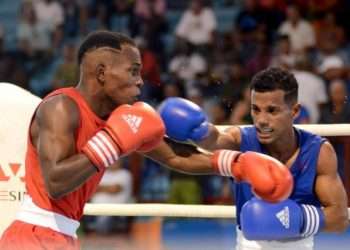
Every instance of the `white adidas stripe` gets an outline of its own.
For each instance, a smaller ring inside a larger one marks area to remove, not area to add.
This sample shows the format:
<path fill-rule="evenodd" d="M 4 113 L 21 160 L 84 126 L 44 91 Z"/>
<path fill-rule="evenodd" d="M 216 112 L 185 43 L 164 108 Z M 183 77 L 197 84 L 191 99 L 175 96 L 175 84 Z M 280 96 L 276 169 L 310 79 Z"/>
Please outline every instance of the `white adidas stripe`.
<path fill-rule="evenodd" d="M 109 150 L 108 152 L 111 154 L 112 160 L 112 164 L 119 159 L 119 156 L 117 151 L 114 147 L 110 142 L 104 133 L 106 132 L 100 132 L 95 135 L 102 140 L 105 145 Z"/>
<path fill-rule="evenodd" d="M 221 150 L 218 157 L 218 165 L 219 171 L 222 176 L 230 176 L 231 178 L 232 174 L 231 169 L 232 163 L 237 153 L 236 151 L 226 150 Z"/>
<path fill-rule="evenodd" d="M 106 160 L 108 165 L 112 164 L 113 160 L 112 161 L 111 156 L 109 152 L 108 151 L 108 150 L 101 140 L 96 136 L 95 136 L 92 139 L 91 138 L 92 142 L 96 144 L 99 149 L 101 149 L 101 151 L 103 155 L 104 161 L 105 159 L 104 163 Z"/>
<path fill-rule="evenodd" d="M 305 226 L 303 231 L 302 234 L 303 237 L 308 237 L 317 233 L 319 229 L 320 223 L 320 219 L 319 214 L 316 207 L 315 207 L 311 205 L 304 205 L 303 203 L 302 208 L 304 210 L 305 216 L 304 220 Z"/>
<path fill-rule="evenodd" d="M 98 156 L 103 162 L 104 166 L 107 166 L 108 164 L 105 158 L 105 157 L 102 152 L 100 148 L 94 143 L 92 139 L 91 138 L 88 142 L 89 146 L 95 151 L 93 152 L 96 152 Z"/>
<path fill-rule="evenodd" d="M 99 131 L 95 136 L 90 139 L 88 143 L 93 149 L 97 154 L 98 157 L 102 160 L 105 167 L 107 167 L 111 165 L 117 161 L 119 157 L 117 152 L 104 133 L 105 132 Z"/>

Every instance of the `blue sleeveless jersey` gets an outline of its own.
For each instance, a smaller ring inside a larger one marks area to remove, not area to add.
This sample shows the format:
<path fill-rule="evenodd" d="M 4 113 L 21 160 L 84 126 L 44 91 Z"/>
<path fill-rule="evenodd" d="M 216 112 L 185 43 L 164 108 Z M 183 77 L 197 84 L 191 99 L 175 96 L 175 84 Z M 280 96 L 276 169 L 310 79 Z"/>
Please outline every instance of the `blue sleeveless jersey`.
<path fill-rule="evenodd" d="M 297 132 L 298 143 L 300 150 L 296 159 L 290 169 L 294 179 L 294 188 L 290 198 L 298 203 L 309 204 L 316 206 L 320 206 L 320 203 L 315 194 L 314 188 L 317 164 L 320 148 L 325 139 L 317 135 L 295 128 L 296 134 Z M 266 153 L 259 142 L 257 136 L 255 127 L 245 127 L 241 129 L 241 142 L 240 149 L 242 152 L 249 151 L 253 151 L 262 153 Z M 232 187 L 235 197 L 237 212 L 237 224 L 240 225 L 240 214 L 241 208 L 245 202 L 252 198 L 253 196 L 250 185 L 246 183 L 236 183 L 233 181 Z"/>

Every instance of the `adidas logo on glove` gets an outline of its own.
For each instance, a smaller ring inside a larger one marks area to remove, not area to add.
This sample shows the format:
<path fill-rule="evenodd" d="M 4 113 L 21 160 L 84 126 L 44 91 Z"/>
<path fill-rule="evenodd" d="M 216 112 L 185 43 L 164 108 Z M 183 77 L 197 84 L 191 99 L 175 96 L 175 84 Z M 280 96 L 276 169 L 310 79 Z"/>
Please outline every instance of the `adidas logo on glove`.
<path fill-rule="evenodd" d="M 276 216 L 283 226 L 284 228 L 288 229 L 290 227 L 289 220 L 289 208 L 287 207 L 285 207 L 277 213 L 276 212 Z"/>
<path fill-rule="evenodd" d="M 124 120 L 129 126 L 134 134 L 136 134 L 137 133 L 143 119 L 144 118 L 134 115 L 128 114 L 126 115 L 122 115 L 122 117 Z"/>

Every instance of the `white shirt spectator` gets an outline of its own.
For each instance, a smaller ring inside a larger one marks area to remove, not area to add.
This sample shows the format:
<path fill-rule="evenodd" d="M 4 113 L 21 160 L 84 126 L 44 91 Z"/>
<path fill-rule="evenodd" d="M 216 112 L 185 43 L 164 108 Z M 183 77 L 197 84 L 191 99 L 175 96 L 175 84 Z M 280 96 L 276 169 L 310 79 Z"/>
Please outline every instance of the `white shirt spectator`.
<path fill-rule="evenodd" d="M 335 54 L 331 55 L 325 56 L 322 58 L 318 68 L 319 73 L 323 74 L 324 73 L 328 70 L 331 69 L 339 69 L 345 67 L 344 62 L 341 57 Z"/>
<path fill-rule="evenodd" d="M 189 56 L 185 55 L 180 55 L 176 56 L 171 60 L 169 64 L 169 68 L 170 72 L 177 74 L 178 77 L 185 80 L 191 80 L 199 73 L 205 72 L 207 68 L 207 64 L 205 60 L 201 55 L 195 53 Z"/>
<path fill-rule="evenodd" d="M 17 32 L 17 37 L 19 41 L 24 40 L 28 42 L 31 48 L 35 51 L 45 51 L 50 49 L 51 43 L 51 35 L 50 30 L 48 26 L 42 23 L 36 22 L 36 23 L 32 25 L 28 23 L 23 22 L 18 25 Z"/>
<path fill-rule="evenodd" d="M 37 15 L 38 21 L 46 24 L 53 30 L 58 26 L 64 23 L 64 14 L 62 6 L 58 2 L 54 0 L 49 1 L 43 0 L 39 0 L 41 1 L 36 1 L 34 4 L 34 8 Z"/>
<path fill-rule="evenodd" d="M 121 168 L 117 170 L 109 170 L 107 169 L 101 180 L 100 185 L 120 185 L 122 189 L 120 192 L 111 194 L 103 192 L 98 192 L 92 197 L 91 202 L 94 203 L 127 203 L 131 201 L 132 195 L 132 177 L 130 172 L 125 169 Z"/>
<path fill-rule="evenodd" d="M 195 45 L 201 45 L 211 43 L 211 39 L 212 33 L 216 28 L 217 24 L 215 16 L 213 10 L 209 8 L 203 8 L 201 12 L 197 16 L 190 10 L 185 11 L 185 12 L 176 28 L 176 35 L 186 40 Z"/>
<path fill-rule="evenodd" d="M 316 42 L 315 38 L 315 34 L 312 26 L 308 22 L 304 20 L 300 20 L 296 25 L 294 25 L 289 21 L 287 21 L 283 22 L 279 29 L 279 33 L 282 34 L 288 35 L 290 39 L 291 43 L 292 51 L 297 52 L 299 52 L 305 49 L 305 48 L 314 46 Z"/>
<path fill-rule="evenodd" d="M 298 90 L 299 102 L 309 111 L 310 115 L 310 123 L 317 123 L 319 119 L 320 114 L 319 105 L 327 102 L 328 98 L 326 90 L 325 82 L 321 78 L 314 74 L 310 72 L 304 71 L 293 71 L 294 75 L 298 83 Z"/>

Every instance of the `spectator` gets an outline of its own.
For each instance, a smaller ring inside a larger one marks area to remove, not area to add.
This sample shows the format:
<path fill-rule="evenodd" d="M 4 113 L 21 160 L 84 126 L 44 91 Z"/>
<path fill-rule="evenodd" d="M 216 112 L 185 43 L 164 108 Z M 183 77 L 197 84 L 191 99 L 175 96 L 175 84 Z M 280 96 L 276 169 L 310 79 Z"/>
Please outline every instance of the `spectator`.
<path fill-rule="evenodd" d="M 249 76 L 253 76 L 254 75 L 258 72 L 268 67 L 270 63 L 271 59 L 270 46 L 267 44 L 266 35 L 262 30 L 257 30 L 255 33 L 255 52 L 252 56 L 251 58 L 246 61 L 246 71 Z"/>
<path fill-rule="evenodd" d="M 336 17 L 334 13 L 330 12 L 329 13 L 325 13 L 323 18 L 315 24 L 316 38 L 317 47 L 319 48 L 323 48 L 324 47 L 323 42 L 331 39 L 333 41 L 331 42 L 335 44 L 335 47 L 339 47 L 343 45 L 344 45 L 345 39 L 345 32 L 343 28 L 336 23 Z"/>
<path fill-rule="evenodd" d="M 50 45 L 54 48 L 59 48 L 63 39 L 64 31 L 63 27 L 64 21 L 64 13 L 63 8 L 60 2 L 56 0 L 38 0 L 34 2 L 34 8 L 37 16 L 38 22 L 43 24 L 47 26 L 51 32 L 52 38 L 52 45 Z"/>
<path fill-rule="evenodd" d="M 21 15 L 21 19 L 17 29 L 18 49 L 25 59 L 26 59 L 32 63 L 32 73 L 36 72 L 41 66 L 47 64 L 52 55 L 51 46 L 52 41 L 50 28 L 47 23 L 39 22 L 37 18 L 35 10 L 30 2 L 23 2 L 20 9 Z"/>
<path fill-rule="evenodd" d="M 64 23 L 64 13 L 63 9 L 61 5 L 58 1 L 54 0 L 38 0 L 34 2 L 34 7 L 37 17 L 39 23 L 43 23 L 49 27 L 51 31 L 53 31 Z"/>
<path fill-rule="evenodd" d="M 139 49 L 141 54 L 142 66 L 141 74 L 145 84 L 143 88 L 143 94 L 145 99 L 152 101 L 160 102 L 162 97 L 161 90 L 160 67 L 158 59 L 155 53 L 149 49 L 147 42 L 143 37 L 136 37 L 135 41 Z"/>
<path fill-rule="evenodd" d="M 345 82 L 342 80 L 335 80 L 330 83 L 329 87 L 330 101 L 326 106 L 322 108 L 321 113 L 320 123 L 350 123 L 350 108 L 347 97 L 347 92 Z"/>
<path fill-rule="evenodd" d="M 17 52 L 11 52 L 6 50 L 5 47 L 5 33 L 3 28 L 0 24 L 0 82 L 11 82 L 16 84 L 23 88 L 28 89 L 29 76 L 28 75 L 18 57 Z"/>
<path fill-rule="evenodd" d="M 250 91 L 249 87 L 246 87 L 241 98 L 238 102 L 234 107 L 231 113 L 230 118 L 230 124 L 236 125 L 247 124 L 252 124 L 252 119 L 250 115 L 250 108 L 251 104 L 250 97 Z"/>
<path fill-rule="evenodd" d="M 263 17 L 262 16 L 262 12 L 259 10 L 258 5 L 258 1 L 256 0 L 244 0 L 244 2 L 242 8 L 238 14 L 236 19 L 235 20 L 235 28 L 236 28 L 241 32 L 248 32 L 256 29 L 258 25 L 262 22 Z"/>
<path fill-rule="evenodd" d="M 186 81 L 193 80 L 197 74 L 204 73 L 207 69 L 207 64 L 205 59 L 199 54 L 192 51 L 190 43 L 179 40 L 175 49 L 175 54 L 169 63 L 169 71 L 174 74 L 179 78 Z"/>
<path fill-rule="evenodd" d="M 79 32 L 79 28 L 80 10 L 81 7 L 78 5 L 77 1 L 66 0 L 62 0 L 62 4 L 64 11 L 64 24 L 63 22 L 64 32 L 65 36 L 69 38 L 78 36 Z"/>
<path fill-rule="evenodd" d="M 79 69 L 77 64 L 75 60 L 76 52 L 76 47 L 74 43 L 67 43 L 64 45 L 63 52 L 63 61 L 58 67 L 55 73 L 54 74 L 52 86 L 55 89 L 62 87 L 67 87 L 75 85 L 78 81 L 79 75 Z"/>
<path fill-rule="evenodd" d="M 291 44 L 288 35 L 281 35 L 277 38 L 275 52 L 271 60 L 270 66 L 275 67 L 281 67 L 286 69 L 290 69 L 294 68 L 296 60 L 296 56 L 291 50 Z"/>
<path fill-rule="evenodd" d="M 236 104 L 243 92 L 246 87 L 248 80 L 245 70 L 242 65 L 242 62 L 239 60 L 235 60 L 230 63 L 229 68 L 227 73 L 226 71 L 226 78 L 223 85 L 221 94 L 220 95 L 223 99 L 230 103 L 233 107 Z"/>
<path fill-rule="evenodd" d="M 293 72 L 296 79 L 298 83 L 298 91 L 299 103 L 303 105 L 308 111 L 310 115 L 310 123 L 317 123 L 319 119 L 320 115 L 320 107 L 328 101 L 326 90 L 326 85 L 322 78 L 315 74 L 311 72 L 311 66 L 309 60 L 305 57 L 301 57 L 297 60 L 295 69 Z"/>
<path fill-rule="evenodd" d="M 135 3 L 134 13 L 136 18 L 137 27 L 137 31 L 139 35 L 144 37 L 148 45 L 148 48 L 159 56 L 159 60 L 163 63 L 164 53 L 164 47 L 163 36 L 167 30 L 167 24 L 165 16 L 166 8 L 166 4 L 165 0 L 136 0 Z"/>
<path fill-rule="evenodd" d="M 170 181 L 170 177 L 169 170 L 165 168 L 160 166 L 157 162 L 155 162 L 148 158 L 146 158 L 143 165 L 142 172 L 140 191 L 139 198 L 139 202 L 154 202 L 163 203 L 168 201 L 169 197 Z"/>
<path fill-rule="evenodd" d="M 181 38 L 185 40 L 194 46 L 194 48 L 203 53 L 206 54 L 208 53 L 208 49 L 213 42 L 213 36 L 217 25 L 216 18 L 212 9 L 208 7 L 205 7 L 202 0 L 191 0 L 189 7 L 185 12 L 181 18 L 176 28 L 176 35 Z"/>
<path fill-rule="evenodd" d="M 117 204 L 130 203 L 132 200 L 132 177 L 130 173 L 126 168 L 122 168 L 122 161 L 118 161 L 116 164 L 112 165 L 108 168 L 103 176 L 99 186 L 98 187 L 95 195 L 92 197 L 91 202 L 95 204 L 100 203 L 110 203 Z M 127 218 L 123 217 L 107 216 L 96 216 L 98 217 L 91 218 L 87 225 L 89 229 L 94 231 L 100 234 L 107 234 L 113 232 L 117 230 L 128 230 L 128 222 Z"/>
<path fill-rule="evenodd" d="M 315 40 L 315 36 L 313 28 L 308 21 L 302 18 L 299 10 L 296 5 L 289 5 L 287 8 L 287 20 L 283 22 L 279 28 L 279 33 L 284 34 L 289 36 L 291 42 L 292 52 L 299 54 L 301 54 L 309 49 L 314 47 L 316 42 Z"/>

